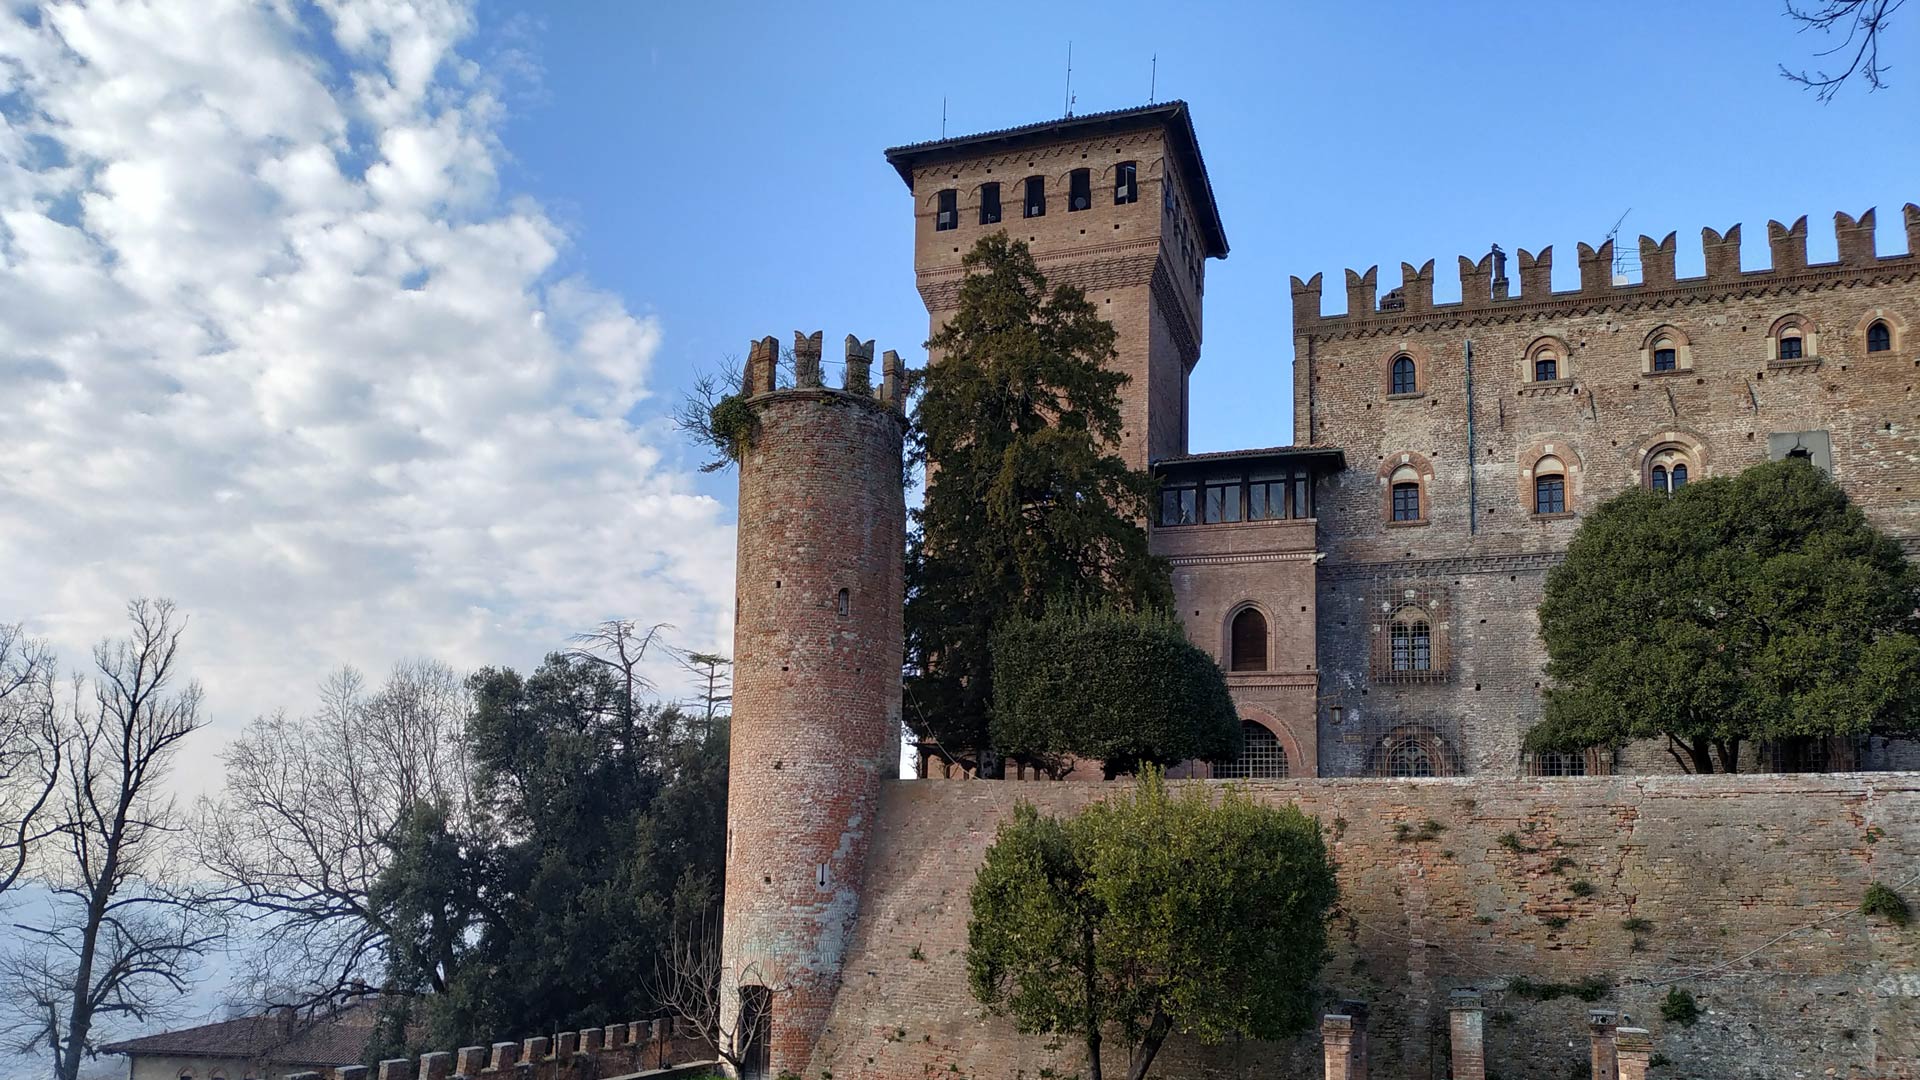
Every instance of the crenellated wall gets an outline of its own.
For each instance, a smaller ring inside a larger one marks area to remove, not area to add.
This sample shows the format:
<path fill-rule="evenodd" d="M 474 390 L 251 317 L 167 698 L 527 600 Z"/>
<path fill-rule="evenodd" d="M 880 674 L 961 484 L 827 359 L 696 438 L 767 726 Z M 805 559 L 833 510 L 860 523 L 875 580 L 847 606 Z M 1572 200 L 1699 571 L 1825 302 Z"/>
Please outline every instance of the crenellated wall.
<path fill-rule="evenodd" d="M 1542 712 L 1545 660 L 1535 615 L 1546 577 L 1592 508 L 1625 488 L 1652 484 L 1654 468 L 1683 463 L 1691 481 L 1732 474 L 1803 445 L 1880 528 L 1920 548 L 1920 256 L 1876 254 L 1870 212 L 1836 215 L 1839 262 L 1808 265 L 1806 220 L 1769 224 L 1772 266 L 1743 272 L 1739 264 L 1740 227 L 1702 230 L 1706 275 L 1675 279 L 1675 237 L 1640 238 L 1642 282 L 1613 284 L 1611 247 L 1580 245 L 1581 289 L 1550 292 L 1551 249 L 1518 252 L 1519 293 L 1513 295 L 1496 256 L 1459 260 L 1464 299 L 1447 305 L 1432 303 L 1432 265 L 1404 266 L 1398 295 L 1377 296 L 1377 270 L 1347 273 L 1349 313 L 1322 315 L 1319 279 L 1294 280 L 1296 441 L 1340 448 L 1349 467 L 1318 491 L 1320 562 L 1316 629 L 1321 674 L 1318 740 L 1322 775 L 1360 775 L 1379 762 L 1384 740 L 1415 731 L 1442 744 L 1453 769 L 1508 776 L 1536 766 L 1521 756 L 1521 738 Z M 1387 627 L 1382 608 L 1410 589 L 1444 614 L 1445 665 L 1417 680 L 1382 679 L 1374 668 Z M 1877 767 L 1920 766 L 1915 744 L 1873 740 L 1853 762 Z M 1389 491 L 1396 473 L 1421 480 L 1419 520 L 1392 521 Z M 1681 766 L 1659 745 L 1630 747 L 1617 764 L 1631 771 L 1675 770 Z M 1536 471 L 1564 476 L 1564 511 L 1542 514 L 1533 500 Z M 1391 393 L 1390 367 L 1402 355 L 1418 367 L 1417 393 Z M 1780 333 L 1789 325 L 1800 335 L 1801 356 L 1781 356 Z M 1886 326 L 1889 348 L 1869 349 L 1869 327 Z M 1920 206 L 1907 206 L 1909 240 L 1920 240 Z M 1539 379 L 1533 361 L 1552 356 L 1555 378 Z M 1671 370 L 1655 367 L 1657 347 L 1673 352 Z"/>
<path fill-rule="evenodd" d="M 1671 1064 L 1656 1075 L 1717 1080 L 1828 1076 L 1852 1080 L 1910 1080 L 1920 1076 L 1920 928 L 1900 929 L 1857 912 L 1867 885 L 1879 880 L 1920 903 L 1920 773 L 1884 774 L 1406 781 L 1316 780 L 1251 782 L 1261 802 L 1295 802 L 1322 822 L 1340 869 L 1333 952 L 1320 980 L 1327 1013 L 1349 998 L 1366 1001 L 1371 1080 L 1421 1080 L 1446 1075 L 1449 995 L 1459 987 L 1478 990 L 1485 1006 L 1484 1054 L 1488 1077 L 1569 1077 L 1588 1060 L 1588 1009 L 1622 1009 Z M 845 979 L 806 1078 L 964 1077 L 988 1080 L 1084 1075 L 1084 1050 L 1074 1041 L 1019 1034 L 1008 1020 L 985 1016 L 968 992 L 965 960 L 970 884 L 996 829 L 1023 799 L 1050 813 L 1069 814 L 1119 788 L 1119 784 L 902 781 L 887 784 L 866 883 L 863 918 L 849 946 Z M 1207 1049 L 1175 1037 L 1156 1066 L 1156 1075 L 1187 1078 L 1313 1077 L 1325 1064 L 1317 1032 L 1280 1045 L 1233 1043 Z M 1658 1004 L 1672 985 L 1689 990 L 1705 1012 L 1692 1027 L 1664 1020 Z"/>
<path fill-rule="evenodd" d="M 377 1067 L 353 1066 L 281 1074 L 284 1080 L 500 1080 L 597 1080 L 618 1077 L 645 1077 L 662 1080 L 703 1075 L 714 1069 L 710 1044 L 666 1019 L 626 1023 L 460 1049 L 381 1061 Z M 141 1061 L 136 1061 L 134 1080 L 142 1080 Z M 167 1080 L 182 1074 L 166 1073 Z"/>

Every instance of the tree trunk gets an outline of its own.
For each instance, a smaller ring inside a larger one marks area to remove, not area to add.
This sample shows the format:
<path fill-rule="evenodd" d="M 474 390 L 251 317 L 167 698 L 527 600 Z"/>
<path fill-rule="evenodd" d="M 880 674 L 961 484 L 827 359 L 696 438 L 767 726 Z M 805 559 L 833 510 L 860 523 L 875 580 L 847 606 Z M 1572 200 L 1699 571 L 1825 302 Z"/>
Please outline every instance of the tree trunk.
<path fill-rule="evenodd" d="M 1101 1035 L 1097 1028 L 1089 1031 L 1086 1037 L 1086 1043 L 1088 1054 L 1088 1074 L 1089 1080 L 1103 1080 L 1100 1052 L 1101 1046 Z"/>
<path fill-rule="evenodd" d="M 1147 1030 L 1139 1046 L 1134 1049 L 1127 1080 L 1143 1080 L 1170 1030 L 1170 1018 L 1157 1005 Z"/>
<path fill-rule="evenodd" d="M 1722 771 L 1729 774 L 1734 774 L 1738 772 L 1738 762 L 1740 746 L 1740 739 L 1718 741 L 1716 745 L 1720 760 Z"/>
<path fill-rule="evenodd" d="M 1704 737 L 1696 737 L 1690 741 L 1688 748 L 1695 772 L 1702 775 L 1711 774 L 1715 771 L 1710 740 Z"/>

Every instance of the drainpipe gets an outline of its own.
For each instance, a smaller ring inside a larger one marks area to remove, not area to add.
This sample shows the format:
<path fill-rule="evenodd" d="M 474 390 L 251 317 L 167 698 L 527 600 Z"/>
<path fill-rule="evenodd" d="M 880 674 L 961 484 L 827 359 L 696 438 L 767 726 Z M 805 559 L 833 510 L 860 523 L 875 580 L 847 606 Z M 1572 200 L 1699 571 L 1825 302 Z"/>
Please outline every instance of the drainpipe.
<path fill-rule="evenodd" d="M 1469 493 L 1469 534 L 1477 534 L 1477 502 L 1474 411 L 1473 354 L 1471 339 L 1467 338 L 1464 349 L 1466 409 L 1466 440 L 1467 474 Z"/>

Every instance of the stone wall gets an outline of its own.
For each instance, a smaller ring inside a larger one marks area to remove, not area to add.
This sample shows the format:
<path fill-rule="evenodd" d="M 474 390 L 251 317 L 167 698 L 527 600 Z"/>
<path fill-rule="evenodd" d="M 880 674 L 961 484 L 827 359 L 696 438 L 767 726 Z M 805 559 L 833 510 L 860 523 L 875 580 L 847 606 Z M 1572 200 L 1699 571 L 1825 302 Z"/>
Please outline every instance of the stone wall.
<path fill-rule="evenodd" d="M 1324 824 L 1339 862 L 1343 897 L 1322 989 L 1328 1009 L 1347 998 L 1366 999 L 1374 1080 L 1446 1076 L 1448 993 L 1472 986 L 1485 995 L 1488 1077 L 1568 1077 L 1587 1054 L 1586 1010 L 1597 1004 L 1620 1009 L 1653 1032 L 1654 1050 L 1673 1064 L 1662 1075 L 1733 1080 L 1794 1076 L 1910 1080 L 1920 1073 L 1920 929 L 1899 930 L 1857 913 L 1866 886 L 1879 880 L 1920 901 L 1920 773 L 1797 776 L 1623 777 L 1556 780 L 1278 781 L 1249 784 L 1263 802 L 1296 801 Z M 968 994 L 964 959 L 970 881 L 997 826 L 1022 798 L 1064 814 L 1117 789 L 1109 784 L 905 781 L 888 784 L 844 980 L 806 1079 L 1084 1076 L 1078 1044 L 1016 1033 L 1009 1021 L 984 1017 Z M 1318 1036 L 1310 1034 L 1283 1045 L 1169 1043 L 1156 1074 L 1169 1077 L 1313 1077 L 1322 1067 Z M 1658 1004 L 1672 984 L 1691 991 L 1705 1011 L 1691 1028 L 1663 1021 Z M 1599 1001 L 1524 990 L 1523 978 L 1536 987 L 1597 981 Z"/>
<path fill-rule="evenodd" d="M 1559 560 L 1586 512 L 1625 488 L 1646 483 L 1665 455 L 1688 466 L 1690 480 L 1726 476 L 1783 454 L 1810 432 L 1813 454 L 1878 526 L 1920 548 L 1920 348 L 1909 328 L 1920 327 L 1920 207 L 1907 207 L 1908 254 L 1876 255 L 1873 214 L 1835 216 L 1840 262 L 1808 265 L 1805 221 L 1770 225 L 1771 266 L 1741 270 L 1738 229 L 1705 231 L 1706 276 L 1675 279 L 1675 237 L 1640 239 L 1643 282 L 1614 284 L 1610 245 L 1580 249 L 1581 289 L 1551 292 L 1552 249 L 1519 253 L 1519 292 L 1492 276 L 1491 258 L 1460 261 L 1462 301 L 1433 303 L 1433 264 L 1403 267 L 1398 297 L 1380 299 L 1377 270 L 1347 274 L 1347 314 L 1322 315 L 1319 280 L 1294 282 L 1296 441 L 1342 448 L 1349 467 L 1319 491 L 1321 721 L 1322 775 L 1352 774 L 1366 739 L 1405 725 L 1424 725 L 1458 735 L 1453 751 L 1468 773 L 1521 773 L 1520 738 L 1540 718 L 1543 657 L 1535 612 L 1549 567 Z M 1385 626 L 1372 592 L 1407 587 L 1430 591 L 1447 610 L 1452 661 L 1443 678 L 1395 686 L 1376 685 L 1366 662 Z M 1390 475 L 1404 464 L 1423 477 L 1420 520 L 1395 523 L 1387 511 Z M 1564 466 L 1566 513 L 1535 514 L 1532 469 L 1549 455 Z M 1862 765 L 1914 768 L 1913 750 L 1876 742 Z M 1799 318 L 1805 355 L 1781 360 L 1775 330 L 1788 318 Z M 1390 365 L 1401 354 L 1416 361 L 1416 392 L 1391 394 Z M 1641 747 L 1622 764 L 1633 770 L 1676 768 L 1660 747 Z M 1535 382 L 1531 361 L 1541 347 L 1555 351 L 1558 378 Z M 1877 321 L 1889 327 L 1891 347 L 1870 352 L 1867 329 Z M 1674 370 L 1654 371 L 1653 349 L 1663 343 L 1676 352 Z"/>

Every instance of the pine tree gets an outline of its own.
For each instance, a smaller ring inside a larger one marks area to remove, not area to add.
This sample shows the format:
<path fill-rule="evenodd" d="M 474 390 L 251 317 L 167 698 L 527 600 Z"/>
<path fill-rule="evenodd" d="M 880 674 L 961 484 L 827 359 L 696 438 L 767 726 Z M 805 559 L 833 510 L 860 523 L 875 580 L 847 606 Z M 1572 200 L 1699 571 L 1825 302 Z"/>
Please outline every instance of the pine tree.
<path fill-rule="evenodd" d="M 915 512 L 908 560 L 907 643 L 914 676 L 908 680 L 907 720 L 917 733 L 958 758 L 981 754 L 983 768 L 994 770 L 986 736 L 992 698 L 991 643 L 998 624 L 1009 616 L 1040 617 L 1051 605 L 1104 605 L 1130 611 L 1171 608 L 1171 586 L 1166 564 L 1150 554 L 1144 528 L 1154 481 L 1116 454 L 1122 430 L 1120 392 L 1128 377 L 1105 366 L 1115 354 L 1115 330 L 1076 287 L 1048 285 L 1026 245 L 999 233 L 983 238 L 966 256 L 957 312 L 926 344 L 934 356 L 913 413 L 914 452 L 929 468 L 925 504 Z"/>

